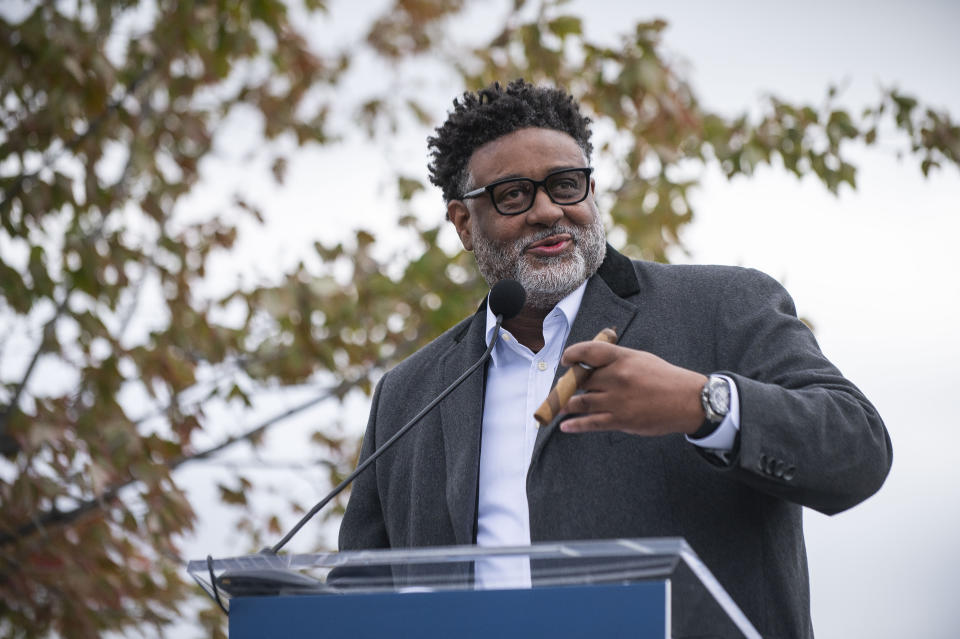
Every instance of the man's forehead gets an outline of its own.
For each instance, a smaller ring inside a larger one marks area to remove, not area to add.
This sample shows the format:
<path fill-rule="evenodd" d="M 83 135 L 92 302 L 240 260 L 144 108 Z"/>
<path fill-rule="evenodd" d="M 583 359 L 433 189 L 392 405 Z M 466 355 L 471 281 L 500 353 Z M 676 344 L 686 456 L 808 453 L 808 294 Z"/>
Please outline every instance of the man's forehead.
<path fill-rule="evenodd" d="M 518 129 L 483 144 L 473 152 L 467 164 L 468 171 L 475 180 L 487 177 L 488 173 L 496 174 L 495 178 L 506 177 L 516 171 L 519 176 L 532 169 L 547 171 L 556 169 L 586 166 L 586 158 L 584 152 L 574 138 L 565 132 L 553 129 L 532 127 Z"/>

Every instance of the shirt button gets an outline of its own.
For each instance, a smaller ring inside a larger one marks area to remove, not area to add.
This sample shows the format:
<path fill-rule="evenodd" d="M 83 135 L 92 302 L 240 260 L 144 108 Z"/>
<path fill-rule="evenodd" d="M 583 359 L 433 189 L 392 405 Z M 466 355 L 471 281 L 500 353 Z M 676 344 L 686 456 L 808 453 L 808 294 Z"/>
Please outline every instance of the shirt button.
<path fill-rule="evenodd" d="M 545 371 L 547 367 L 546 363 L 543 361 L 539 361 L 541 362 L 538 362 L 537 366 L 540 371 Z"/>

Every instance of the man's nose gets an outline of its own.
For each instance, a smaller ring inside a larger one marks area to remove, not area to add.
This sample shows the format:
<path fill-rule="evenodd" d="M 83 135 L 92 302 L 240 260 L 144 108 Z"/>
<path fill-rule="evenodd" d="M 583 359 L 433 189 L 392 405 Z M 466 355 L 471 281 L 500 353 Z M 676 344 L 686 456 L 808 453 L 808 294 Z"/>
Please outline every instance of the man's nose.
<path fill-rule="evenodd" d="M 551 226 L 564 215 L 564 210 L 558 205 L 551 200 L 543 185 L 537 185 L 534 195 L 534 201 L 531 209 L 526 212 L 526 220 L 528 224 Z"/>

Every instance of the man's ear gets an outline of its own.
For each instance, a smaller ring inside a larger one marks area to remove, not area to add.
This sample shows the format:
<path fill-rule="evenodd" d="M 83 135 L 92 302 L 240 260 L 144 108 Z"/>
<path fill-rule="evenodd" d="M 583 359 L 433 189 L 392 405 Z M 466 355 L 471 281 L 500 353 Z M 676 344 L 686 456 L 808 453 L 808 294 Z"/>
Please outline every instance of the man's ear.
<path fill-rule="evenodd" d="M 460 238 L 462 244 L 465 250 L 469 251 L 473 250 L 470 219 L 470 212 L 465 203 L 460 200 L 451 200 L 447 206 L 447 216 L 454 225 Z"/>

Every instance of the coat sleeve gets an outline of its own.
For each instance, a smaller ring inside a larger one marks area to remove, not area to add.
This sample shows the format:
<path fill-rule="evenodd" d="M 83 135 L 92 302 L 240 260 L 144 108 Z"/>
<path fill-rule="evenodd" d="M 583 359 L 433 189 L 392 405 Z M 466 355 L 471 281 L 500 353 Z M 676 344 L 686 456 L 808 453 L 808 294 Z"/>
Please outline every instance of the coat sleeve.
<path fill-rule="evenodd" d="M 339 533 L 339 549 L 344 550 L 385 548 L 390 546 L 377 484 L 376 469 L 377 462 L 374 463 L 358 476 L 354 482 Z M 370 456 L 376 450 L 376 418 L 385 376 L 377 385 L 374 395 L 358 463 Z"/>
<path fill-rule="evenodd" d="M 831 515 L 850 508 L 875 493 L 885 480 L 892 463 L 891 441 L 879 414 L 860 390 L 823 356 L 809 328 L 798 319 L 792 299 L 778 282 L 755 270 L 739 270 L 743 278 L 722 286 L 715 323 L 716 359 L 737 384 L 740 404 L 740 430 L 737 448 L 727 471 L 759 490 Z"/>

